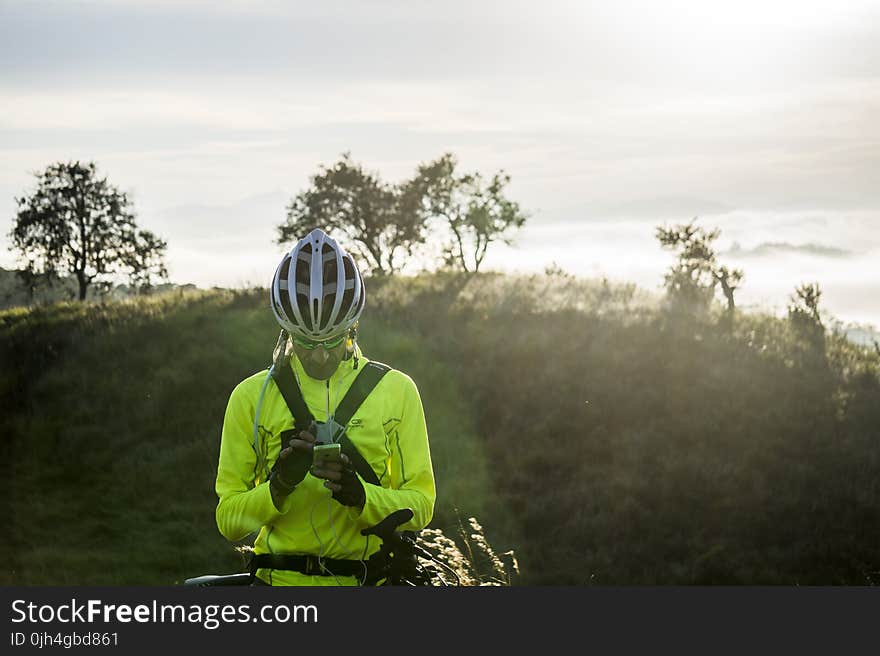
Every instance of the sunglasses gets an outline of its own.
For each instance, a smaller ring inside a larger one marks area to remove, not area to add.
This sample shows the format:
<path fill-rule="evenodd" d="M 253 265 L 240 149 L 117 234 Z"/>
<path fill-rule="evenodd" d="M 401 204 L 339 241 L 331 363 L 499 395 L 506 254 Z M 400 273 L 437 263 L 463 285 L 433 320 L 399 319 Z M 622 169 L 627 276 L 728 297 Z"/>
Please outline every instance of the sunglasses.
<path fill-rule="evenodd" d="M 344 333 L 340 336 L 323 341 L 313 341 L 297 336 L 292 335 L 292 340 L 295 345 L 307 350 L 313 350 L 319 346 L 324 348 L 326 351 L 338 347 L 345 340 L 347 335 Z"/>

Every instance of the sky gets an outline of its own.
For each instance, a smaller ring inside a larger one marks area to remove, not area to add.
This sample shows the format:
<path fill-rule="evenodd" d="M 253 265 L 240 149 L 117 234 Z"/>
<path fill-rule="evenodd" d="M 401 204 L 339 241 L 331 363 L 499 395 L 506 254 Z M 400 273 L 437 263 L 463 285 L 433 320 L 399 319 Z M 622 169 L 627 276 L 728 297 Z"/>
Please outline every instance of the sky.
<path fill-rule="evenodd" d="M 203 286 L 265 284 L 284 248 L 273 241 L 289 200 L 308 186 L 310 176 L 345 152 L 390 183 L 408 178 L 419 163 L 453 151 L 464 170 L 510 173 L 509 196 L 531 215 L 513 247 L 493 246 L 485 264 L 497 269 L 539 271 L 552 262 L 575 274 L 629 280 L 656 292 L 674 256 L 659 249 L 654 228 L 697 218 L 702 226 L 723 230 L 717 244 L 722 261 L 746 272 L 739 298 L 747 305 L 783 308 L 797 283 L 819 281 L 826 309 L 845 320 L 880 324 L 880 3 L 872 0 L 607 1 L 471 2 L 374 1 L 320 2 L 156 0 L 0 1 L 0 266 L 15 266 L 7 236 L 15 216 L 16 200 L 34 187 L 33 173 L 58 160 L 95 160 L 103 174 L 132 197 L 140 225 L 167 239 L 170 278 Z"/>

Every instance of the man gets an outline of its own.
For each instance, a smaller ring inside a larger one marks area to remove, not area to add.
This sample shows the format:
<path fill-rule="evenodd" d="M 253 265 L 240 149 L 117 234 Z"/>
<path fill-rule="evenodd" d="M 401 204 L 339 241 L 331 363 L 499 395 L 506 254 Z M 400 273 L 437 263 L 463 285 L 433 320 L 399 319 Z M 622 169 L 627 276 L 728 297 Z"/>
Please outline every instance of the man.
<path fill-rule="evenodd" d="M 416 385 L 408 375 L 367 359 L 357 344 L 357 326 L 365 303 L 364 282 L 351 256 L 322 230 L 315 229 L 284 256 L 274 275 L 270 295 L 272 312 L 282 329 L 270 373 L 260 372 L 239 383 L 231 393 L 224 419 L 216 484 L 218 529 L 228 540 L 237 541 L 258 530 L 254 546 L 257 580 L 272 585 L 357 585 L 366 579 L 365 561 L 381 545 L 375 536 L 362 536 L 360 530 L 375 525 L 393 512 L 408 507 L 414 516 L 401 530 L 419 530 L 431 521 L 435 499 L 435 486 L 423 408 Z M 313 448 L 318 444 L 343 444 L 342 454 L 313 462 Z M 350 417 L 342 417 L 358 399 L 352 385 L 356 379 L 362 389 L 371 376 L 374 385 Z"/>

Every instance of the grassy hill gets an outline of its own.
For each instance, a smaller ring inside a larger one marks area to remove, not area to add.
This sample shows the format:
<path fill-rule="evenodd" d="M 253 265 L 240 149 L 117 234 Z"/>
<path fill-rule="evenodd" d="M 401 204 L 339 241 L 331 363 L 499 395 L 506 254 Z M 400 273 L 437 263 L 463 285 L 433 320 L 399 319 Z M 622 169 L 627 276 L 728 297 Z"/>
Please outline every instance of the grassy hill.
<path fill-rule="evenodd" d="M 366 353 L 412 374 L 423 396 L 438 484 L 438 505 L 434 525 L 453 534 L 460 518 L 475 515 L 497 550 L 516 549 L 526 584 L 873 583 L 880 573 L 880 354 L 835 333 L 761 315 L 738 315 L 729 323 L 716 314 L 681 317 L 641 297 L 635 287 L 576 280 L 561 274 L 519 277 L 482 275 L 468 281 L 441 275 L 370 282 L 360 341 Z M 229 392 L 239 380 L 267 365 L 277 332 L 262 290 L 175 293 L 114 303 L 68 304 L 0 311 L 0 387 L 4 516 L 7 527 L 0 584 L 166 584 L 200 573 L 238 571 L 241 559 L 215 529 L 213 487 L 222 417 Z"/>
<path fill-rule="evenodd" d="M 526 584 L 872 584 L 880 575 L 880 348 L 855 345 L 844 333 L 813 323 L 803 313 L 782 319 L 760 314 L 687 313 L 640 296 L 635 287 L 579 280 L 559 272 L 541 276 L 480 276 L 456 293 L 458 285 L 437 277 L 398 281 L 382 290 L 383 312 L 418 331 L 440 358 L 453 362 L 470 399 L 491 464 L 492 484 L 506 511 L 513 511 L 521 538 L 516 544 Z"/>
<path fill-rule="evenodd" d="M 213 489 L 223 412 L 231 389 L 240 379 L 268 365 L 277 332 L 263 291 L 180 293 L 125 302 L 98 304 L 63 303 L 31 310 L 17 309 L 0 313 L 0 354 L 4 363 L 0 389 L 2 407 L 4 514 L 8 521 L 0 581 L 6 584 L 164 584 L 202 573 L 239 571 L 241 559 L 218 532 L 214 520 L 215 497 Z M 454 534 L 459 518 L 486 513 L 488 500 L 485 459 L 455 378 L 418 348 L 413 338 L 377 321 L 364 328 L 361 340 L 368 354 L 411 373 L 418 382 L 426 408 L 441 494 L 434 525 Z"/>

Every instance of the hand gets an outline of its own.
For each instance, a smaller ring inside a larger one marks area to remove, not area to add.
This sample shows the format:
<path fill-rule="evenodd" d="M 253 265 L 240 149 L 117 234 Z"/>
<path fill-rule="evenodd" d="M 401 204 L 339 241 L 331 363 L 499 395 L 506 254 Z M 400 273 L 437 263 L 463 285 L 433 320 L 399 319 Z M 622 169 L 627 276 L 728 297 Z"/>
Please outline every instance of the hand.
<path fill-rule="evenodd" d="M 325 460 L 313 467 L 311 472 L 313 476 L 324 479 L 324 486 L 333 492 L 332 498 L 343 505 L 362 509 L 365 502 L 365 491 L 362 483 L 352 467 L 351 462 L 347 455 L 341 453 L 339 460 Z"/>
<path fill-rule="evenodd" d="M 270 476 L 270 486 L 274 496 L 277 494 L 283 497 L 289 495 L 298 484 L 303 480 L 311 465 L 312 459 L 312 451 L 316 437 L 308 431 L 301 431 L 297 434 L 295 430 L 289 430 L 281 433 L 282 448 L 276 461 Z M 285 447 L 285 440 L 296 433 L 298 437 L 291 437 Z"/>

